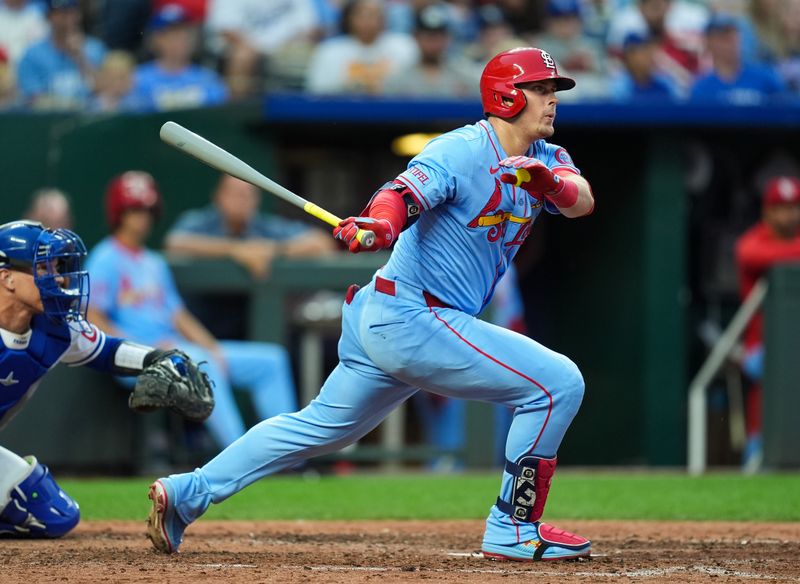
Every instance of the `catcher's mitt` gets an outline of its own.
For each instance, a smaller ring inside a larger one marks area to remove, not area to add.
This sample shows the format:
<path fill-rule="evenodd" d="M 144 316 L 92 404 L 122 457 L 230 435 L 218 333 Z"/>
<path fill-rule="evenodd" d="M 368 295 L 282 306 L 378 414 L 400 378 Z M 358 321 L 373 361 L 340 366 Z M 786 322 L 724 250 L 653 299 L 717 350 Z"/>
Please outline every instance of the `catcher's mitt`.
<path fill-rule="evenodd" d="M 201 422 L 208 418 L 215 404 L 211 382 L 206 373 L 183 352 L 177 349 L 168 351 L 154 351 L 151 357 L 145 361 L 145 367 L 137 378 L 135 387 L 129 398 L 129 407 L 135 411 L 146 412 L 159 408 L 167 407 L 191 421 Z"/>

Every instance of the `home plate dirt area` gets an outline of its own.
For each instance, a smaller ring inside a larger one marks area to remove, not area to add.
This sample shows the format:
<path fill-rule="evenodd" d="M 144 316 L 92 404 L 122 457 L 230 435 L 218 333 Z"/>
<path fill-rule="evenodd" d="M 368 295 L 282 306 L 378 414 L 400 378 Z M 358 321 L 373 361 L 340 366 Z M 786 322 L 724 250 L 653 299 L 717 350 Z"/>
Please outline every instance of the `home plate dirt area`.
<path fill-rule="evenodd" d="M 402 581 L 567 583 L 606 582 L 715 582 L 800 582 L 800 523 L 657 522 L 617 521 L 553 521 L 555 525 L 593 539 L 593 558 L 581 561 L 525 563 L 487 561 L 478 555 L 483 521 L 394 521 L 340 522 L 279 521 L 260 522 L 200 521 L 190 527 L 180 553 L 168 557 L 154 551 L 145 536 L 145 521 L 138 522 L 84 522 L 65 539 L 46 541 L 0 539 L 0 580 L 3 584 L 45 582 L 150 582 L 154 583 L 261 582 L 398 582 Z"/>

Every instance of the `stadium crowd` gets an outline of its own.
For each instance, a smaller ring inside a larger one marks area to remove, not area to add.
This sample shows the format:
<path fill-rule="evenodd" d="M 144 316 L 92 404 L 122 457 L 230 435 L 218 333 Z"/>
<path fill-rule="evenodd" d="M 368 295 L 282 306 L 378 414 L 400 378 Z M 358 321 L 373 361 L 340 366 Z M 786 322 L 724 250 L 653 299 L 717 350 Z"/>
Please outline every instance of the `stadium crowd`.
<path fill-rule="evenodd" d="M 249 98 L 274 90 L 300 90 L 320 94 L 408 95 L 469 98 L 476 95 L 481 69 L 492 54 L 515 46 L 532 45 L 548 50 L 562 71 L 579 82 L 564 100 L 640 100 L 721 101 L 743 105 L 800 98 L 800 0 L 338 0 L 0 0 L 0 109 L 49 109 L 105 112 L 166 110 L 207 106 Z"/>

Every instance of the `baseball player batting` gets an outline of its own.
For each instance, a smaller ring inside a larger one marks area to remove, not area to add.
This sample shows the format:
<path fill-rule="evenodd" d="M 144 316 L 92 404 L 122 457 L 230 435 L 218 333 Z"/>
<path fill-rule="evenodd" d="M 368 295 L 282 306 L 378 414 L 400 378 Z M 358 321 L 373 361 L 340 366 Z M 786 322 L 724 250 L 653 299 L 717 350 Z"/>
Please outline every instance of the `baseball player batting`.
<path fill-rule="evenodd" d="M 450 397 L 480 400 L 514 407 L 515 413 L 506 444 L 506 460 L 500 493 L 489 512 L 482 545 L 483 555 L 489 559 L 526 561 L 576 558 L 590 554 L 590 541 L 541 522 L 562 439 L 581 403 L 585 386 L 580 372 L 571 360 L 522 335 L 477 319 L 542 210 L 572 218 L 590 214 L 594 204 L 592 192 L 565 149 L 544 141 L 553 135 L 558 91 L 573 88 L 576 82 L 560 75 L 550 54 L 538 48 L 519 48 L 498 54 L 486 66 L 479 85 L 486 119 L 443 135 L 431 142 L 397 178 L 377 190 L 360 216 L 344 219 L 332 232 L 356 253 L 364 249 L 354 236 L 358 227 L 375 232 L 374 249 L 395 247 L 389 260 L 362 290 L 352 285 L 344 302 L 338 364 L 315 399 L 303 410 L 266 419 L 200 469 L 155 480 L 148 493 L 152 503 L 147 532 L 156 548 L 167 553 L 178 551 L 185 529 L 213 503 L 219 503 L 262 477 L 293 466 L 310 457 L 335 451 L 367 434 L 395 408 L 419 390 Z"/>

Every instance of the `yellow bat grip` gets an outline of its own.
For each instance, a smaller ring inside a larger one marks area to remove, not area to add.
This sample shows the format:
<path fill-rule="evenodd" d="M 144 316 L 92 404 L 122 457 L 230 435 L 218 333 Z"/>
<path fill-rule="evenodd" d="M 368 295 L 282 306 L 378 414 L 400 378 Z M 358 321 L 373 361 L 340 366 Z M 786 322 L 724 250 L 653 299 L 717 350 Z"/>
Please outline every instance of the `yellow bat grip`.
<path fill-rule="evenodd" d="M 341 222 L 340 218 L 315 204 L 311 202 L 306 202 L 304 206 L 304 211 L 313 216 L 334 227 Z M 373 232 L 368 230 L 359 229 L 356 235 L 356 238 L 364 248 L 371 248 L 375 240 L 375 236 Z"/>

